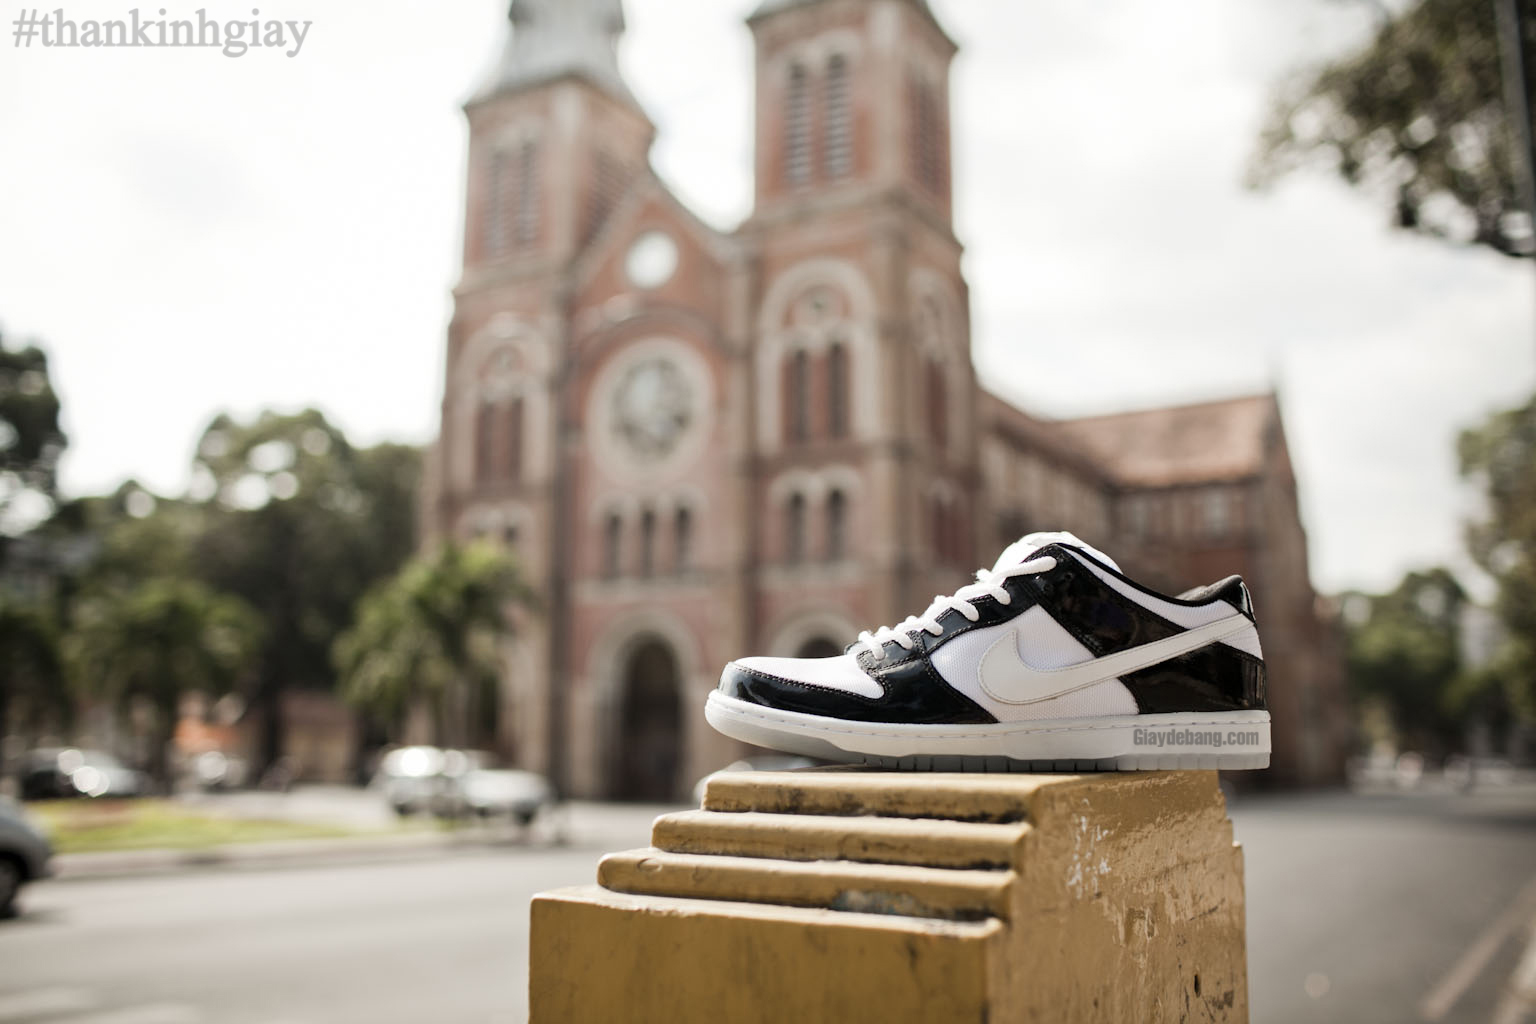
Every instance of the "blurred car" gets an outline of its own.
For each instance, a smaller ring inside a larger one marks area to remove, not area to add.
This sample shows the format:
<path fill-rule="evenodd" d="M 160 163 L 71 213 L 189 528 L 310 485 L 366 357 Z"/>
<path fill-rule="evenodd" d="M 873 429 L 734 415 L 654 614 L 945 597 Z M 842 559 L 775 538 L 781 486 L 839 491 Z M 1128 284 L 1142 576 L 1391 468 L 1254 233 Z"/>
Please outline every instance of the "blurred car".
<path fill-rule="evenodd" d="M 1443 768 L 1443 775 L 1446 782 L 1458 791 L 1467 792 L 1478 786 L 1493 787 L 1508 786 L 1516 780 L 1517 772 L 1510 761 L 1499 758 L 1476 757 L 1464 755 L 1454 755 L 1446 759 Z"/>
<path fill-rule="evenodd" d="M 439 786 L 443 764 L 443 751 L 431 746 L 411 746 L 394 749 L 384 756 L 371 784 L 382 792 L 384 799 L 397 814 L 404 816 L 428 809 Z"/>
<path fill-rule="evenodd" d="M 814 767 L 829 763 L 802 756 L 782 754 L 783 755 L 759 755 L 736 761 L 699 779 L 693 790 L 693 800 L 696 805 L 702 806 L 707 784 L 710 778 L 723 772 L 756 771 L 783 771 Z"/>
<path fill-rule="evenodd" d="M 410 746 L 395 749 L 384 756 L 372 784 L 381 790 L 387 803 L 402 817 L 427 810 L 444 817 L 460 815 L 468 804 L 463 790 L 465 779 L 472 774 L 494 768 L 495 756 L 484 751 L 445 749 L 429 746 Z M 480 788 L 487 797 L 496 789 L 497 782 L 481 783 Z"/>
<path fill-rule="evenodd" d="M 184 766 L 185 781 L 198 790 L 213 792 L 240 788 L 246 783 L 247 765 L 244 759 L 218 750 L 207 750 L 189 759 Z"/>
<path fill-rule="evenodd" d="M 50 872 L 51 846 L 45 834 L 17 804 L 0 796 L 0 917 L 13 914 L 16 897 L 22 885 L 47 876 Z"/>
<path fill-rule="evenodd" d="M 544 778 L 530 771 L 497 769 L 473 769 L 455 778 L 434 806 L 434 812 L 443 817 L 464 817 L 472 815 L 484 819 L 506 817 L 526 827 L 552 798 L 552 790 Z"/>
<path fill-rule="evenodd" d="M 143 774 L 126 766 L 111 754 L 96 750 L 73 748 L 42 748 L 28 753 L 23 760 L 21 791 L 23 799 L 52 799 L 76 797 L 129 797 L 141 795 L 147 789 L 147 780 Z"/>

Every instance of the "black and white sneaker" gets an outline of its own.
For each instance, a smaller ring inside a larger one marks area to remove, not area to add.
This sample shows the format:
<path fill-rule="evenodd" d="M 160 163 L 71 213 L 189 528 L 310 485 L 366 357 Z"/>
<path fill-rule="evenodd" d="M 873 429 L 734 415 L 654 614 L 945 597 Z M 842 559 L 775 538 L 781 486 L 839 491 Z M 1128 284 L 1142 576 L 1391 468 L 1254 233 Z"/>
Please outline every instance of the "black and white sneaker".
<path fill-rule="evenodd" d="M 812 659 L 753 657 L 730 662 L 707 702 L 706 717 L 716 730 L 749 743 L 814 757 L 888 767 L 942 770 L 1264 768 L 1270 756 L 1270 717 L 1265 705 L 1265 669 L 1248 589 L 1238 576 L 1170 598 L 1128 580 L 1110 558 L 1068 533 L 1036 533 L 1009 546 L 993 569 L 977 571 L 976 580 L 899 625 L 863 633 L 841 656 Z"/>

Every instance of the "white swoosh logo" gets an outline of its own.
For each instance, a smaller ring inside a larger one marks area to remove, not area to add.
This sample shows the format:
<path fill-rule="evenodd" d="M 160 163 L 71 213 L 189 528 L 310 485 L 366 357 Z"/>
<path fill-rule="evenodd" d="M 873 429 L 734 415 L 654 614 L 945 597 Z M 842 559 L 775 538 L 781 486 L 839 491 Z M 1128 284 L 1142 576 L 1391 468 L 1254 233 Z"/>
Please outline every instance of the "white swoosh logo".
<path fill-rule="evenodd" d="M 1051 670 L 1036 669 L 1024 663 L 1020 655 L 1017 629 L 1008 630 L 988 648 L 977 667 L 982 690 L 1001 703 L 1027 704 L 1048 699 L 1169 660 L 1241 631 L 1253 625 L 1244 615 L 1237 614 L 1152 642 L 1082 663 Z"/>

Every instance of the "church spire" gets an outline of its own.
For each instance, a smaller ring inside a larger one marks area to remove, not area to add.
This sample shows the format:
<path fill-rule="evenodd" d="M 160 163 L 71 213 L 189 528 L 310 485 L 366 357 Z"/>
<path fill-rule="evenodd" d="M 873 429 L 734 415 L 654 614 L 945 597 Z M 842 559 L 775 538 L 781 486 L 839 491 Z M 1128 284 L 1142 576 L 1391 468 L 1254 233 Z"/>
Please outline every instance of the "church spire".
<path fill-rule="evenodd" d="M 622 0 L 513 0 L 509 12 L 511 36 L 491 76 L 474 98 L 480 100 L 502 92 L 514 91 L 568 74 L 579 74 L 627 103 L 639 106 L 620 74 L 617 62 L 617 43 L 625 28 Z"/>

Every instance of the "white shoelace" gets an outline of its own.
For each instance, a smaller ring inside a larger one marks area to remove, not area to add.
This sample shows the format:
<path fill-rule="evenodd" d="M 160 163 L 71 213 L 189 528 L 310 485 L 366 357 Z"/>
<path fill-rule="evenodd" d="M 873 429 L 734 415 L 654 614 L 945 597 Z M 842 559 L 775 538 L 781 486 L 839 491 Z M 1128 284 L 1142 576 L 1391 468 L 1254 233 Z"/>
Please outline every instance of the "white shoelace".
<path fill-rule="evenodd" d="M 874 632 L 864 631 L 859 634 L 857 644 L 871 652 L 876 660 L 883 660 L 885 654 L 883 644 L 893 640 L 908 652 L 915 647 L 917 633 L 923 630 L 934 636 L 942 635 L 943 629 L 937 619 L 950 609 L 958 611 L 973 623 L 981 617 L 973 602 L 984 596 L 991 596 L 1006 606 L 1013 600 L 1003 584 L 1012 577 L 1049 571 L 1056 566 L 1056 558 L 1042 555 L 1005 569 L 978 569 L 975 575 L 975 581 L 962 587 L 952 595 L 937 595 L 922 615 L 911 616 L 895 627 L 881 627 Z"/>

